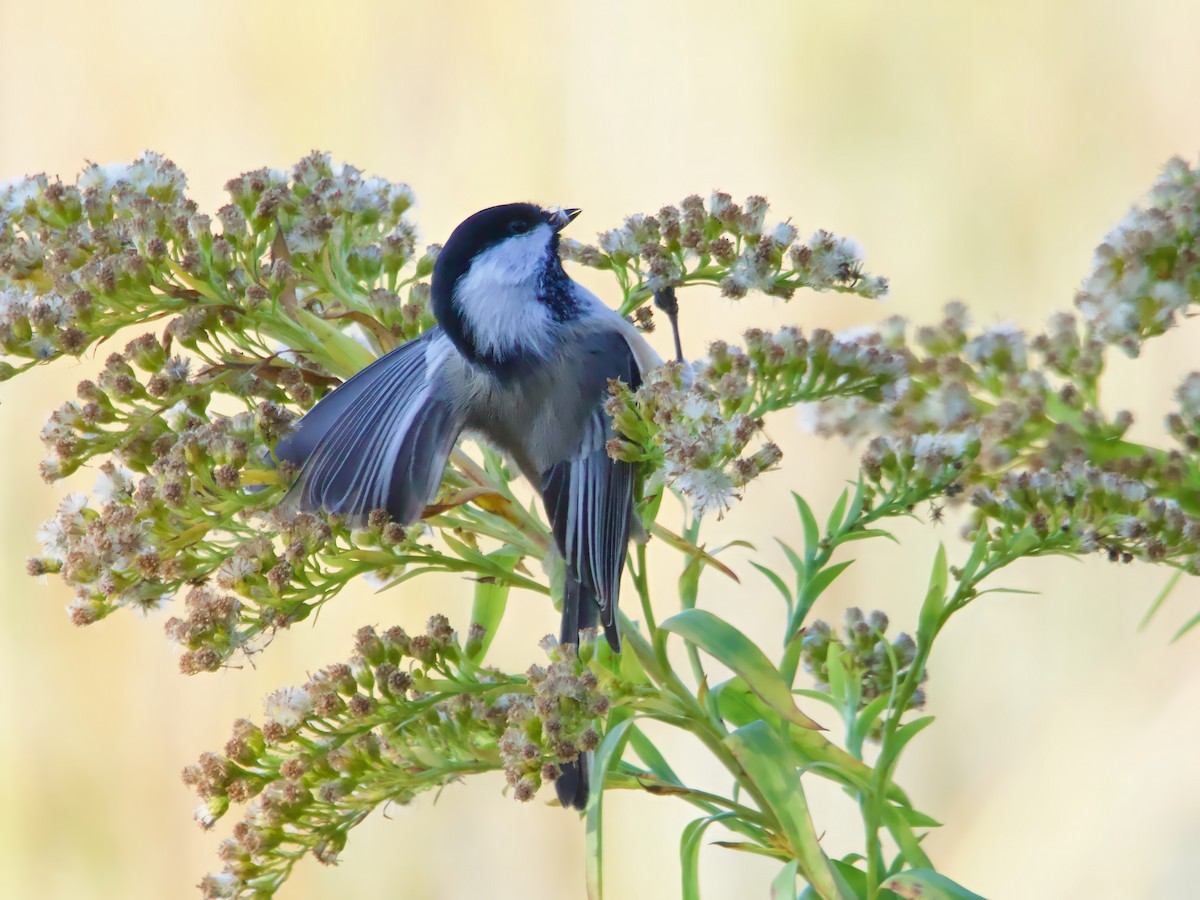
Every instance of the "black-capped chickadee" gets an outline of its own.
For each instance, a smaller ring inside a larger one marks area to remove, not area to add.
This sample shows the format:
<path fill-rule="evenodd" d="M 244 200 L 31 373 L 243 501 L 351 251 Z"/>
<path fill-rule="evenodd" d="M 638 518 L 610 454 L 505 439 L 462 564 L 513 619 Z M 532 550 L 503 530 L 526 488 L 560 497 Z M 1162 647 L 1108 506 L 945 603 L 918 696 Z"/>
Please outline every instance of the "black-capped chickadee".
<path fill-rule="evenodd" d="M 634 465 L 609 458 L 605 444 L 615 435 L 604 407 L 609 379 L 620 379 L 634 389 L 659 359 L 634 326 L 565 274 L 559 254 L 559 233 L 580 211 L 517 203 L 488 208 L 469 217 L 454 230 L 435 261 L 431 283 L 432 308 L 439 325 L 378 359 L 321 400 L 276 447 L 276 455 L 301 467 L 290 496 L 302 509 L 322 509 L 356 519 L 380 507 L 404 525 L 416 522 L 438 489 L 449 456 L 462 431 L 478 433 L 510 455 L 527 479 L 540 491 L 566 573 L 560 641 L 577 645 L 581 628 L 601 626 L 613 651 L 621 649 L 615 614 L 633 515 Z M 584 759 L 565 767 L 555 786 L 562 805 L 583 809 L 588 795 L 587 765 Z"/>

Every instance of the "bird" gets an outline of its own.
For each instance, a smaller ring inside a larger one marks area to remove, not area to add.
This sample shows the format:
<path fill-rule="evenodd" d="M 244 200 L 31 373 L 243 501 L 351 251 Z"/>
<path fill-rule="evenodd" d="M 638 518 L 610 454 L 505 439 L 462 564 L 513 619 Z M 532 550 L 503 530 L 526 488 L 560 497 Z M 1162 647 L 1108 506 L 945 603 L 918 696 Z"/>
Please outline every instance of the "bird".
<path fill-rule="evenodd" d="M 609 457 L 606 446 L 616 433 L 604 408 L 610 380 L 618 379 L 634 390 L 661 360 L 634 325 L 566 274 L 560 252 L 560 233 L 581 211 L 522 202 L 489 207 L 469 216 L 456 227 L 434 259 L 429 298 L 437 325 L 377 359 L 321 399 L 274 448 L 277 460 L 291 462 L 300 471 L 285 500 L 304 510 L 323 510 L 357 520 L 382 507 L 400 524 L 416 523 L 437 492 L 450 455 L 462 433 L 480 436 L 508 455 L 541 497 L 565 571 L 559 641 L 578 646 L 581 629 L 600 626 L 614 653 L 621 650 L 616 610 L 634 515 L 635 465 Z M 585 809 L 590 790 L 587 754 L 561 766 L 555 790 L 563 808 Z"/>

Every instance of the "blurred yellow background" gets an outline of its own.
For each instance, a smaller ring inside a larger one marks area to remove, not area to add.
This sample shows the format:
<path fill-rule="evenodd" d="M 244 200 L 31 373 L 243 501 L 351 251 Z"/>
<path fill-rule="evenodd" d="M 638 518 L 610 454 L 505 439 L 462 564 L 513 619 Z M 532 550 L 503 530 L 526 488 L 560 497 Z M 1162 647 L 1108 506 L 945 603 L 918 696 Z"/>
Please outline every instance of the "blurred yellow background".
<path fill-rule="evenodd" d="M 885 303 L 806 293 L 785 304 L 753 296 L 734 306 L 696 292 L 683 296 L 685 349 L 697 356 L 710 338 L 788 321 L 837 329 L 898 313 L 929 321 L 949 298 L 965 298 L 983 323 L 1007 319 L 1032 329 L 1070 302 L 1095 245 L 1174 153 L 1194 160 L 1200 147 L 1200 5 L 1080 0 L 993 3 L 619 2 L 21 2 L 0 0 L 0 179 L 43 171 L 72 181 L 86 160 L 117 162 L 152 147 L 177 161 L 204 211 L 216 212 L 225 179 L 259 165 L 286 167 L 313 148 L 415 188 L 423 239 L 438 242 L 470 211 L 519 198 L 584 208 L 571 233 L 581 239 L 692 192 L 763 193 L 806 234 L 820 226 L 859 239 L 871 270 L 893 279 Z M 940 721 L 913 744 L 900 779 L 918 806 L 946 824 L 926 845 L 945 873 L 991 898 L 1195 897 L 1195 853 L 1200 844 L 1200 630 L 1169 646 L 1172 631 L 1197 609 L 1200 591 L 1186 581 L 1144 634 L 1135 627 L 1167 573 L 1094 560 L 1083 565 L 1050 561 L 1014 568 L 1002 582 L 1042 593 L 985 597 L 953 621 L 932 661 L 929 709 Z M 235 716 L 259 716 L 262 695 L 350 652 L 352 630 L 365 623 L 419 627 L 433 610 L 467 622 L 470 586 L 451 577 L 378 595 L 362 590 L 339 597 L 318 618 L 278 637 L 256 667 L 184 679 L 156 618 L 122 614 L 82 631 L 67 622 L 63 587 L 26 578 L 23 563 L 63 491 L 37 479 L 38 428 L 95 361 L 65 361 L 0 387 L 4 475 L 0 482 L 0 683 L 0 897 L 190 898 L 202 873 L 216 869 L 219 834 L 199 831 L 177 771 L 204 750 L 221 747 Z M 503 798 L 500 777 L 480 778 L 373 817 L 354 833 L 337 869 L 304 860 L 282 895 L 293 900 L 341 896 L 576 898 L 583 895 L 583 827 L 558 809 Z M 709 531 L 712 541 L 749 536 L 777 564 L 770 536 L 795 522 L 786 490 L 801 489 L 822 514 L 852 471 L 855 453 L 805 434 L 791 414 L 768 424 L 785 451 L 784 469 L 753 484 L 748 501 Z M 670 897 L 678 892 L 678 831 L 691 816 L 679 803 L 624 793 L 612 795 L 607 820 L 610 897 Z M 817 614 L 834 619 L 845 604 L 886 608 L 896 630 L 912 628 L 934 542 L 965 551 L 952 525 L 903 527 L 904 547 L 870 547 Z M 1137 437 L 1156 442 L 1173 387 L 1196 360 L 1194 326 L 1151 343 L 1148 360 L 1114 362 L 1106 403 L 1138 411 Z M 771 642 L 779 605 L 744 554 L 728 556 L 743 584 L 705 577 L 701 602 Z M 765 896 L 774 866 L 712 847 L 701 858 L 707 897 Z M 496 654 L 523 669 L 556 617 L 537 597 L 515 597 Z M 832 853 L 858 847 L 857 816 L 836 790 L 814 785 L 814 815 Z M 700 780 L 715 774 L 685 741 L 669 740 L 683 773 Z M 659 593 L 670 590 L 673 574 L 659 567 Z"/>

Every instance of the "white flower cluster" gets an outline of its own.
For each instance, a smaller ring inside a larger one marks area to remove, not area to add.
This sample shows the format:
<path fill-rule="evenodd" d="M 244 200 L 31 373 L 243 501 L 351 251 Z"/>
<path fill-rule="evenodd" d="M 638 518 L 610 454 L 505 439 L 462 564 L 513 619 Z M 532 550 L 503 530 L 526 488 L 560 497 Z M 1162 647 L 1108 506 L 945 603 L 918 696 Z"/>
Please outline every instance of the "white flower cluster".
<path fill-rule="evenodd" d="M 1182 159 L 1175 158 L 1167 163 L 1151 191 L 1147 207 L 1134 206 L 1106 237 L 1096 251 L 1093 271 L 1084 281 L 1075 302 L 1092 332 L 1104 342 L 1119 345 L 1129 356 L 1137 356 L 1143 339 L 1168 330 L 1197 298 L 1200 287 L 1200 253 L 1193 241 L 1200 228 L 1200 175 Z"/>

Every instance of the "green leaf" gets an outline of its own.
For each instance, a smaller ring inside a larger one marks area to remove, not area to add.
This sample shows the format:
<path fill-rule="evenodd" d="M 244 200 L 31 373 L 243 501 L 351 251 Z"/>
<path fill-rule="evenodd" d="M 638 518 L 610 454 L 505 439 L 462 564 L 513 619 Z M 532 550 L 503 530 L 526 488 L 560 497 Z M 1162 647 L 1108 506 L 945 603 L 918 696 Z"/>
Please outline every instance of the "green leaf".
<path fill-rule="evenodd" d="M 945 603 L 948 580 L 948 569 L 944 544 L 939 544 L 935 558 L 926 595 L 919 614 L 917 634 L 918 642 L 926 646 L 931 643 L 941 624 L 941 618 Z"/>
<path fill-rule="evenodd" d="M 794 859 L 785 865 L 772 881 L 770 887 L 770 894 L 771 900 L 796 900 L 796 881 L 798 873 L 798 861 Z"/>
<path fill-rule="evenodd" d="M 908 742 L 920 732 L 935 721 L 935 716 L 925 716 L 906 723 L 897 729 L 894 736 L 889 740 L 880 755 L 877 765 L 886 767 L 890 767 L 898 757 Z"/>
<path fill-rule="evenodd" d="M 972 551 L 966 562 L 962 567 L 959 576 L 959 583 L 970 583 L 974 578 L 976 573 L 986 557 L 989 540 L 987 527 L 981 526 L 978 530 L 972 547 Z"/>
<path fill-rule="evenodd" d="M 602 875 L 603 871 L 602 818 L 603 785 L 608 772 L 616 760 L 620 759 L 624 749 L 627 733 L 635 721 L 632 716 L 615 724 L 610 726 L 593 757 L 591 779 L 592 787 L 585 813 L 586 819 L 585 844 L 587 853 L 586 868 L 586 882 L 588 895 L 591 900 L 602 900 L 603 894 Z"/>
<path fill-rule="evenodd" d="M 682 877 L 681 896 L 686 900 L 700 900 L 698 864 L 702 836 L 709 825 L 735 815 L 731 810 L 717 815 L 700 818 L 692 821 L 683 830 L 680 842 L 681 873 Z"/>
<path fill-rule="evenodd" d="M 854 562 L 854 560 L 847 560 L 842 562 L 825 567 L 816 574 L 806 586 L 805 594 L 809 596 L 814 600 L 821 595 L 838 576 Z"/>
<path fill-rule="evenodd" d="M 595 645 L 595 652 L 598 663 L 627 683 L 641 685 L 651 685 L 651 679 L 643 665 L 642 657 L 639 651 L 643 649 L 651 653 L 644 640 L 634 627 L 626 621 L 620 625 L 622 638 L 626 640 L 628 635 L 632 630 L 636 639 L 629 644 L 634 647 L 633 652 L 623 653 L 613 653 L 606 641 L 598 641 Z"/>
<path fill-rule="evenodd" d="M 723 720 L 737 727 L 762 719 L 776 724 L 782 721 L 781 716 L 758 697 L 749 687 L 743 678 L 735 677 L 718 684 L 711 691 L 717 705 L 718 712 Z"/>
<path fill-rule="evenodd" d="M 782 861 L 789 858 L 785 851 L 771 848 L 755 843 L 743 841 L 713 841 L 713 846 L 716 846 L 737 851 L 771 858 Z"/>
<path fill-rule="evenodd" d="M 911 869 L 886 879 L 880 887 L 886 890 L 890 890 L 906 900 L 973 900 L 986 900 L 981 896 L 969 890 L 943 875 L 931 869 Z"/>
<path fill-rule="evenodd" d="M 1172 642 L 1177 641 L 1200 623 L 1200 613 L 1197 613 L 1187 620 L 1184 624 L 1172 637 Z"/>
<path fill-rule="evenodd" d="M 344 378 L 348 378 L 376 360 L 375 355 L 348 335 L 322 318 L 297 305 L 289 312 L 295 320 L 319 339 L 310 344 L 308 352 L 318 351 L 330 364 L 331 370 Z"/>
<path fill-rule="evenodd" d="M 900 807 L 892 804 L 886 804 L 882 806 L 883 821 L 893 839 L 896 843 L 904 860 L 909 866 L 924 867 L 932 867 L 932 863 L 924 852 L 920 845 L 920 839 L 915 834 L 912 827 L 900 811 Z"/>
<path fill-rule="evenodd" d="M 899 545 L 900 541 L 891 533 L 883 529 L 874 529 L 864 528 L 848 532 L 839 538 L 838 544 L 847 542 L 866 539 L 876 537 L 884 537 Z"/>
<path fill-rule="evenodd" d="M 662 755 L 656 746 L 644 733 L 641 729 L 635 727 L 629 733 L 629 743 L 638 756 L 652 773 L 662 781 L 671 784 L 681 786 L 681 781 Z"/>
<path fill-rule="evenodd" d="M 837 641 L 829 643 L 826 660 L 828 674 L 829 692 L 839 709 L 845 709 L 849 701 L 848 697 L 850 680 L 848 671 L 842 661 L 843 653 L 847 652 Z M 853 704 L 857 708 L 857 698 Z"/>
<path fill-rule="evenodd" d="M 484 630 L 481 643 L 469 647 L 468 659 L 478 664 L 482 661 L 495 635 L 506 608 L 510 588 L 510 584 L 505 580 L 485 581 L 476 582 L 471 617 L 471 623 L 480 625 Z M 510 571 L 521 557 L 519 551 L 511 547 L 503 547 L 488 556 Z"/>
<path fill-rule="evenodd" d="M 983 596 L 989 594 L 1008 594 L 1038 596 L 1042 593 L 1036 590 L 1031 590 L 1000 587 L 995 587 L 977 592 L 976 597 Z"/>
<path fill-rule="evenodd" d="M 768 723 L 760 721 L 738 729 L 725 737 L 724 742 L 752 781 L 778 823 L 799 865 L 802 876 L 817 888 L 822 896 L 836 898 L 842 896 L 835 874 L 828 859 L 821 848 L 810 816 L 794 758 L 789 747 Z"/>
<path fill-rule="evenodd" d="M 817 553 L 820 540 L 820 535 L 816 519 L 809 505 L 799 493 L 791 492 L 802 522 L 805 543 L 804 552 L 805 562 L 810 565 Z"/>
<path fill-rule="evenodd" d="M 789 620 L 786 634 L 790 636 L 796 635 L 802 625 L 805 618 L 817 599 L 842 572 L 852 564 L 855 560 L 849 560 L 827 566 L 819 571 L 803 585 L 797 598 L 797 604 Z"/>
<path fill-rule="evenodd" d="M 632 650 L 632 654 L 626 653 L 616 654 L 620 661 L 621 671 L 624 675 L 625 667 L 624 657 L 631 655 L 636 657 L 636 662 L 649 678 L 661 683 L 665 678 L 665 673 L 651 644 L 632 621 L 619 609 L 617 613 L 620 620 L 620 630 L 626 647 Z M 602 653 L 606 642 L 600 641 L 597 650 L 598 654 Z M 661 628 L 655 635 L 656 640 L 661 632 Z"/>
<path fill-rule="evenodd" d="M 644 530 L 648 533 L 656 520 L 663 500 L 664 491 L 660 488 L 656 493 L 648 497 L 644 498 L 640 511 L 640 517 Z"/>
<path fill-rule="evenodd" d="M 830 741 L 820 732 L 793 726 L 787 731 L 800 768 L 847 787 L 862 791 L 871 791 L 873 769 Z M 719 684 L 712 689 L 722 719 L 736 728 L 761 720 L 775 725 L 783 720 L 755 694 L 741 678 L 733 678 Z M 901 790 L 892 784 L 887 791 L 888 798 L 900 803 L 908 803 Z M 834 701 L 827 695 L 813 693 L 814 698 L 832 706 Z M 795 694 L 804 695 L 810 693 L 799 689 Z"/>
<path fill-rule="evenodd" d="M 793 548 L 778 538 L 776 538 L 776 541 L 784 552 L 796 575 L 798 581 L 803 581 L 807 567 L 803 559 L 797 554 Z"/>
<path fill-rule="evenodd" d="M 849 497 L 849 488 L 845 488 L 835 503 L 828 516 L 825 530 L 827 534 L 835 534 L 841 527 L 845 511 Z"/>
<path fill-rule="evenodd" d="M 858 714 L 855 727 L 860 738 L 867 735 L 874 723 L 881 715 L 891 701 L 891 696 L 887 694 L 881 694 L 864 706 Z"/>
<path fill-rule="evenodd" d="M 1138 626 L 1139 631 L 1143 630 L 1148 624 L 1150 620 L 1162 605 L 1178 583 L 1183 573 L 1183 569 L 1177 569 L 1171 576 L 1165 585 L 1152 602 Z M 1181 631 L 1175 638 L 1179 637 L 1183 632 Z"/>
<path fill-rule="evenodd" d="M 846 896 L 857 898 L 866 897 L 868 893 L 865 872 L 853 865 L 853 861 L 862 857 L 857 854 L 849 854 L 841 860 L 831 860 L 831 864 L 846 886 Z M 799 900 L 820 900 L 819 896 L 810 885 L 800 895 Z"/>
<path fill-rule="evenodd" d="M 790 613 L 793 603 L 793 599 L 790 591 L 783 579 L 771 569 L 758 563 L 751 561 L 751 565 L 763 574 L 771 582 L 784 598 Z"/>
<path fill-rule="evenodd" d="M 933 828 L 942 827 L 942 823 L 931 816 L 916 809 L 911 807 L 896 804 L 893 808 L 899 817 L 905 821 L 910 827 L 917 828 Z"/>
<path fill-rule="evenodd" d="M 758 647 L 740 631 L 713 614 L 701 609 L 689 609 L 681 612 L 662 623 L 660 630 L 674 633 L 699 647 L 740 675 L 754 692 L 773 709 L 798 726 L 818 730 L 822 727 L 798 710 L 788 686 L 778 671 Z"/>
<path fill-rule="evenodd" d="M 861 471 L 856 483 L 852 501 L 844 519 L 842 523 L 842 527 L 846 527 L 850 525 L 858 519 L 862 513 L 865 502 L 866 494 L 866 488 Z"/>
<path fill-rule="evenodd" d="M 796 696 L 805 697 L 825 704 L 837 710 L 838 706 L 836 701 L 830 694 L 812 689 L 794 688 L 792 693 Z"/>

